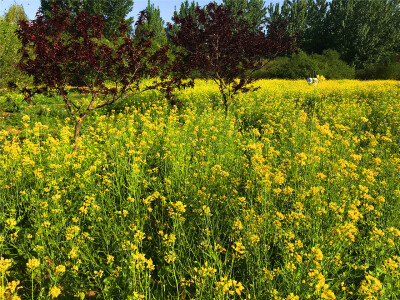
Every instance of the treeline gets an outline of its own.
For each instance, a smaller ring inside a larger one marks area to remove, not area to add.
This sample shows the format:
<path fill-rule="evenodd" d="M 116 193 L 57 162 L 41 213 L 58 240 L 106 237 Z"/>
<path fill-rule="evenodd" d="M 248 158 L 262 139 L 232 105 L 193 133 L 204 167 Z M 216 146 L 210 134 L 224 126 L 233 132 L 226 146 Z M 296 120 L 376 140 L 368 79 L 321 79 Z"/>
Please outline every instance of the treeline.
<path fill-rule="evenodd" d="M 400 79 L 400 0 L 284 0 L 282 4 L 278 3 L 266 6 L 264 0 L 222 0 L 223 4 L 235 14 L 239 11 L 243 12 L 239 18 L 258 26 L 280 20 L 288 22 L 289 33 L 297 36 L 296 40 L 298 51 L 287 57 L 280 57 L 274 60 L 263 69 L 255 74 L 260 78 L 284 78 L 291 79 L 302 78 L 319 74 L 324 74 L 326 78 L 335 79 L 347 78 L 368 79 Z M 148 29 L 160 33 L 164 23 L 160 16 L 160 11 L 149 4 L 148 12 L 154 22 Z M 185 0 L 175 12 L 178 16 L 183 17 L 189 14 L 193 16 L 197 2 Z M 167 42 L 167 38 L 158 36 L 157 40 Z M 166 37 L 172 33 L 165 32 Z"/>
<path fill-rule="evenodd" d="M 222 2 L 232 13 L 235 18 L 253 24 L 254 28 L 280 20 L 288 22 L 288 29 L 290 34 L 296 35 L 297 52 L 285 57 L 276 58 L 253 75 L 259 78 L 280 78 L 295 79 L 321 74 L 330 79 L 352 78 L 363 79 L 400 79 L 400 0 L 285 0 L 281 3 L 266 5 L 263 0 L 223 0 Z M 134 5 L 133 0 L 55 0 L 61 8 L 76 14 L 83 10 L 91 15 L 102 14 L 107 21 L 104 33 L 106 38 L 111 39 L 118 29 L 121 19 L 125 19 L 129 33 L 139 37 L 148 32 L 153 32 L 152 41 L 154 49 L 169 44 L 177 29 L 172 20 L 175 15 L 182 18 L 188 15 L 195 16 L 195 10 L 198 5 L 195 1 L 185 1 L 177 8 L 170 20 L 162 20 L 160 9 L 149 1 L 146 10 L 146 21 L 138 26 L 131 17 L 127 18 Z M 16 78 L 23 78 L 14 66 L 19 59 L 19 43 L 17 35 L 18 21 L 26 18 L 22 5 L 13 5 L 0 20 L 0 87 L 11 81 L 15 82 Z M 52 0 L 41 0 L 41 8 L 47 16 L 51 16 Z M 173 23 L 169 28 L 168 23 Z"/>
<path fill-rule="evenodd" d="M 297 42 L 299 48 L 307 55 L 295 54 L 289 59 L 290 63 L 281 59 L 277 64 L 286 67 L 293 64 L 295 69 L 299 69 L 299 65 L 314 67 L 316 72 L 334 72 L 339 66 L 343 66 L 341 74 L 335 74 L 335 78 L 354 76 L 361 79 L 400 79 L 400 63 L 398 55 L 400 51 L 400 0 L 285 0 L 282 5 L 272 4 L 267 7 L 267 16 L 268 21 L 285 19 L 289 21 L 289 29 L 291 33 L 298 33 Z M 339 56 L 353 71 L 348 70 L 338 59 L 333 59 L 332 52 L 326 50 L 335 50 Z M 330 61 L 331 66 L 321 66 L 322 61 Z M 275 76 L 280 74 L 276 71 L 271 74 Z M 281 74 L 281 76 L 290 76 L 290 74 Z"/>

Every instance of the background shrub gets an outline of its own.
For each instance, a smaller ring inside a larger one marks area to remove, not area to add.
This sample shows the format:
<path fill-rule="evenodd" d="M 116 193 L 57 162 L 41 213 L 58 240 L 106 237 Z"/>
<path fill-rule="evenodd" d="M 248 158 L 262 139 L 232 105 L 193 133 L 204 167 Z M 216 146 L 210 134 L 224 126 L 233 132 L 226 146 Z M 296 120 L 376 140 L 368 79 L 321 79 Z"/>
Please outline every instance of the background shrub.
<path fill-rule="evenodd" d="M 397 58 L 395 54 L 378 63 L 370 64 L 363 69 L 357 70 L 356 75 L 357 79 L 371 80 L 376 79 L 387 79 L 400 80 L 400 62 Z"/>
<path fill-rule="evenodd" d="M 355 77 L 355 70 L 340 59 L 340 54 L 334 50 L 325 50 L 322 55 L 314 54 L 309 55 L 302 51 L 291 55 L 290 57 L 284 57 L 278 58 L 262 69 L 258 71 L 255 75 L 258 78 L 269 78 L 292 79 L 299 79 L 320 74 L 324 75 L 328 79 L 351 79 Z"/>

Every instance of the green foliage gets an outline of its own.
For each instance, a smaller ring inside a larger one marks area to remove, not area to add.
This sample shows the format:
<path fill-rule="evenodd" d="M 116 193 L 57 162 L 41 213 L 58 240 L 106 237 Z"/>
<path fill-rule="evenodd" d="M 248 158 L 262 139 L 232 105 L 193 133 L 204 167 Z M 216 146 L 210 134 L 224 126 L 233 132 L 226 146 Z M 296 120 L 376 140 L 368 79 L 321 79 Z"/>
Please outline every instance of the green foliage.
<path fill-rule="evenodd" d="M 311 56 L 325 64 L 324 67 L 319 73 L 324 75 L 327 79 L 353 79 L 355 75 L 355 71 L 354 67 L 348 66 L 344 61 L 340 59 L 340 55 L 338 51 L 328 49 L 323 51 L 322 55 L 315 54 Z"/>
<path fill-rule="evenodd" d="M 106 38 L 112 38 L 121 24 L 121 19 L 124 19 L 128 27 L 132 32 L 133 17 L 126 18 L 127 14 L 132 11 L 133 5 L 133 0 L 41 0 L 41 7 L 48 17 L 51 15 L 52 4 L 54 1 L 58 3 L 62 9 L 67 9 L 74 14 L 78 14 L 80 11 L 85 10 L 91 15 L 99 14 L 104 15 L 107 21 L 105 32 Z"/>
<path fill-rule="evenodd" d="M 135 36 L 139 38 L 143 36 L 143 33 L 147 33 L 151 32 L 153 35 L 151 38 L 153 48 L 159 48 L 167 44 L 167 38 L 164 27 L 164 21 L 161 17 L 159 7 L 155 8 L 154 4 L 151 4 L 150 0 L 148 0 L 148 5 L 146 9 L 146 19 L 143 24 L 136 26 L 135 31 Z"/>
<path fill-rule="evenodd" d="M 326 15 L 329 9 L 329 2 L 326 0 L 316 0 L 312 1 L 308 1 L 307 12 L 307 27 L 302 29 L 304 30 L 300 35 L 301 49 L 308 53 L 316 53 L 321 54 L 325 49 L 329 49 L 330 41 L 329 42 L 330 37 L 329 30 L 330 26 L 327 24 Z"/>
<path fill-rule="evenodd" d="M 261 0 L 224 0 L 223 3 L 226 7 L 232 11 L 232 15 L 236 20 L 241 19 L 246 21 L 252 24 L 254 23 L 256 28 L 260 26 L 261 24 L 265 23 L 266 19 L 267 8 L 265 6 L 265 1 Z M 242 16 L 237 16 L 237 11 L 242 11 Z"/>
<path fill-rule="evenodd" d="M 331 47 L 341 53 L 346 62 L 354 64 L 359 68 L 371 63 L 375 63 L 388 56 L 399 43 L 400 29 L 400 0 L 366 0 L 362 1 L 348 0 L 333 0 L 330 4 L 330 9 L 327 17 L 327 21 L 330 27 L 330 34 L 329 39 L 332 43 Z"/>
<path fill-rule="evenodd" d="M 23 95 L 13 92 L 8 91 L 4 93 L 3 92 L 0 96 L 0 112 L 11 113 L 17 113 L 24 109 L 28 104 L 25 100 Z"/>
<path fill-rule="evenodd" d="M 195 15 L 195 10 L 197 6 L 199 6 L 198 2 L 193 1 L 189 3 L 189 1 L 188 0 L 184 0 L 186 1 L 182 2 L 180 7 L 179 12 L 175 9 L 177 8 L 175 6 L 174 16 L 176 15 L 180 17 L 180 18 L 184 18 L 189 15 L 191 15 L 194 19 Z"/>
<path fill-rule="evenodd" d="M 395 57 L 397 56 L 393 56 L 385 59 L 378 63 L 370 64 L 361 69 L 356 71 L 356 77 L 359 79 L 365 79 L 369 80 L 374 79 L 387 79 L 400 80 L 400 61 Z"/>
<path fill-rule="evenodd" d="M 391 52 L 399 50 L 400 40 L 400 0 L 366 0 L 362 1 L 352 0 L 286 0 L 281 4 L 269 4 L 268 9 L 268 20 L 288 20 L 290 33 L 299 33 L 297 40 L 301 49 L 308 53 L 316 53 L 320 54 L 327 49 L 333 49 L 341 53 L 341 58 L 349 64 L 354 65 L 358 68 L 362 68 L 371 63 L 375 63 L 388 56 Z"/>
<path fill-rule="evenodd" d="M 175 5 L 174 15 L 171 19 L 171 21 L 173 21 L 175 17 L 184 18 L 190 15 L 194 20 L 196 17 L 196 7 L 200 6 L 199 5 L 198 2 L 185 0 L 186 1 L 182 2 L 179 10 L 178 12 Z M 174 23 L 173 22 L 172 28 L 166 31 L 168 39 L 171 39 L 171 37 L 175 36 L 179 30 L 178 26 Z M 174 47 L 173 45 L 170 46 Z"/>
<path fill-rule="evenodd" d="M 306 78 L 317 75 L 323 75 L 328 79 L 349 79 L 354 78 L 354 69 L 341 60 L 339 56 L 339 53 L 333 50 L 325 50 L 322 55 L 316 54 L 308 55 L 304 52 L 301 51 L 297 53 L 293 54 L 289 57 L 285 57 L 277 58 L 268 65 L 256 73 L 255 76 L 259 78 L 271 78 L 294 79 Z"/>
<path fill-rule="evenodd" d="M 17 25 L 20 20 L 27 20 L 27 17 L 25 13 L 24 9 L 22 5 L 14 4 L 9 9 L 4 18 L 5 20 L 14 24 Z"/>
<path fill-rule="evenodd" d="M 4 19 L 0 19 L 0 87 L 6 87 L 9 82 L 13 82 L 17 81 L 21 78 L 21 74 L 15 66 L 19 59 L 20 58 L 19 51 L 21 47 L 21 42 L 20 42 L 16 33 L 18 26 Z"/>
<path fill-rule="evenodd" d="M 268 14 L 268 22 L 279 21 L 283 21 L 287 20 L 289 23 L 289 32 L 291 35 L 303 32 L 306 28 L 308 24 L 307 22 L 308 12 L 308 0 L 284 0 L 282 4 L 278 3 L 274 4 L 271 3 L 267 8 Z M 302 38 L 297 38 L 298 43 Z"/>

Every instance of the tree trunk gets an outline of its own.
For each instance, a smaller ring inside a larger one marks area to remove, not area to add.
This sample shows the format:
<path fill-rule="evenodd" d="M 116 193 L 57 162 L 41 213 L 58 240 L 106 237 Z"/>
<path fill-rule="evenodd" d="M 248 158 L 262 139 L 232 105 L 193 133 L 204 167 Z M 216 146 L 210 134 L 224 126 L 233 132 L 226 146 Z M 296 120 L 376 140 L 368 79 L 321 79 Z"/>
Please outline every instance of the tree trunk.
<path fill-rule="evenodd" d="M 74 139 L 75 147 L 75 151 L 79 150 L 78 149 L 79 139 L 80 135 L 80 131 L 83 121 L 83 119 L 79 119 L 81 120 L 76 120 L 75 124 Z"/>
<path fill-rule="evenodd" d="M 228 99 L 226 94 L 224 93 L 222 93 L 223 98 L 223 102 L 225 110 L 225 115 L 229 114 L 228 113 Z"/>

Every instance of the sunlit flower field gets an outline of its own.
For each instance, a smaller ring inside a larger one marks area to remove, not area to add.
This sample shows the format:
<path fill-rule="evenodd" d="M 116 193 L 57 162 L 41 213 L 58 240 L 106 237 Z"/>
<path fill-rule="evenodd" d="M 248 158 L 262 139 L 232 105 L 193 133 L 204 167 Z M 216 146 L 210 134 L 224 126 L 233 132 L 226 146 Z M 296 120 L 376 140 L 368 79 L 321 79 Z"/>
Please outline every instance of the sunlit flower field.
<path fill-rule="evenodd" d="M 179 107 L 171 107 L 158 93 L 150 92 L 95 113 L 84 122 L 80 144 L 77 151 L 70 141 L 73 134 L 73 124 L 64 110 L 58 97 L 36 96 L 32 105 L 27 105 L 11 116 L 3 116 L 0 134 L 0 299 L 300 299 L 400 299 L 400 83 L 395 81 L 324 81 L 309 86 L 306 81 L 265 80 L 257 83 L 261 88 L 255 92 L 239 95 L 230 105 L 226 116 L 217 87 L 210 81 L 198 81 L 195 88 L 179 92 Z M 2 92 L 0 103 L 24 96 Z"/>

